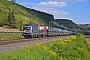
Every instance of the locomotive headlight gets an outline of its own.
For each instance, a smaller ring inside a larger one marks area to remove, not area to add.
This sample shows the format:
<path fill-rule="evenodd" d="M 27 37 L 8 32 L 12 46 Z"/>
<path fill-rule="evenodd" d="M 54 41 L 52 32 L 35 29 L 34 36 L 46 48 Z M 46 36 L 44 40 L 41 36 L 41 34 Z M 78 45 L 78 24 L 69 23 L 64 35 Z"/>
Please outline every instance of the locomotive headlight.
<path fill-rule="evenodd" d="M 31 32 L 31 30 L 28 31 Z"/>

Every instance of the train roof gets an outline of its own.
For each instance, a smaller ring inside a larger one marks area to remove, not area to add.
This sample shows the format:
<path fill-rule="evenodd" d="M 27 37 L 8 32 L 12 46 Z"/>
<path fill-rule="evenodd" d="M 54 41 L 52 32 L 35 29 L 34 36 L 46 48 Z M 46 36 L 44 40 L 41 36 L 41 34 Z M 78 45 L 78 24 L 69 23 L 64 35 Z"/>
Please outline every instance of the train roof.
<path fill-rule="evenodd" d="M 35 24 L 26 24 L 23 26 L 36 26 L 34 25 L 38 26 Z"/>

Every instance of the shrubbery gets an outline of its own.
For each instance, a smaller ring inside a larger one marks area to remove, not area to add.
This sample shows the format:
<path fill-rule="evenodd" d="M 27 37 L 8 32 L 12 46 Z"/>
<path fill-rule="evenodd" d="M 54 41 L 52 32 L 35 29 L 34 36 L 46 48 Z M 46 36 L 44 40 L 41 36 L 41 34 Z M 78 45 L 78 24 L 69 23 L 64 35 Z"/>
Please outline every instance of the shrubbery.
<path fill-rule="evenodd" d="M 35 45 L 35 46 L 31 47 L 27 47 L 29 46 L 25 43 L 25 46 L 23 47 L 19 50 L 17 50 L 15 51 L 2 54 L 0 54 L 0 59 L 3 60 L 3 58 L 7 60 L 89 60 L 90 58 L 90 52 L 84 36 L 85 35 L 78 33 L 80 34 L 78 34 L 75 36 L 71 36 L 68 38 L 60 39 L 59 41 L 53 40 L 53 41 L 49 43 L 41 44 L 40 43 Z"/>
<path fill-rule="evenodd" d="M 0 40 L 11 40 L 15 39 L 24 38 L 21 33 L 0 33 Z"/>
<path fill-rule="evenodd" d="M 73 36 L 61 41 L 62 42 L 58 42 L 54 43 L 51 47 L 51 51 L 52 50 L 61 58 L 65 60 L 68 60 L 66 59 L 71 60 L 88 60 L 90 57 L 89 53 L 90 55 L 90 51 L 88 50 L 88 46 L 85 39 L 84 35 L 79 33 L 80 34 L 78 34 L 75 36 Z"/>

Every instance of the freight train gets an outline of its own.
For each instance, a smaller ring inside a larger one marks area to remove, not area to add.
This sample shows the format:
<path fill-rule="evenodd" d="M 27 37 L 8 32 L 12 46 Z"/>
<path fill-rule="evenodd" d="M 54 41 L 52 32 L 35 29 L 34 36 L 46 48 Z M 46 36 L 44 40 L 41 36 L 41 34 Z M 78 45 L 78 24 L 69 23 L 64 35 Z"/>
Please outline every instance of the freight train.
<path fill-rule="evenodd" d="M 42 26 L 34 24 L 30 23 L 32 24 L 26 24 L 23 26 L 23 30 L 22 35 L 23 36 L 26 38 L 27 38 L 31 37 L 29 38 L 37 37 L 42 37 L 49 36 L 53 36 L 66 35 L 70 35 L 74 33 L 74 32 L 60 29 L 58 28 L 47 26 Z"/>

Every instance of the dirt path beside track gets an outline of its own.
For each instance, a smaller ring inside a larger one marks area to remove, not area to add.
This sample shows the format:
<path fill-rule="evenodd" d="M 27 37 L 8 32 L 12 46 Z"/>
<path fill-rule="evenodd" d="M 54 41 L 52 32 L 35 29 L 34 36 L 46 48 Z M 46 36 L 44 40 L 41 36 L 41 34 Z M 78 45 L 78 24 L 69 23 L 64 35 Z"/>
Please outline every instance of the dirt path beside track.
<path fill-rule="evenodd" d="M 89 46 L 90 49 L 90 37 L 86 37 L 86 40 Z"/>

